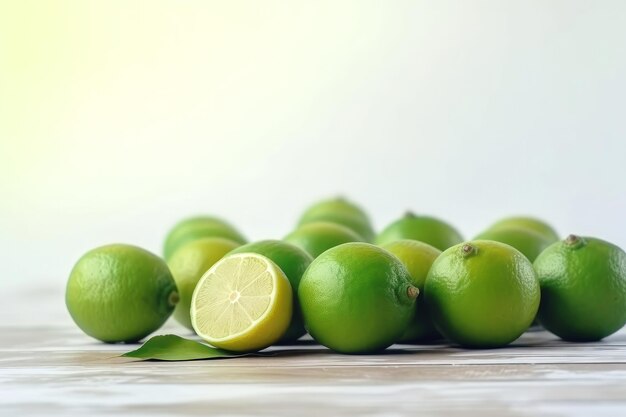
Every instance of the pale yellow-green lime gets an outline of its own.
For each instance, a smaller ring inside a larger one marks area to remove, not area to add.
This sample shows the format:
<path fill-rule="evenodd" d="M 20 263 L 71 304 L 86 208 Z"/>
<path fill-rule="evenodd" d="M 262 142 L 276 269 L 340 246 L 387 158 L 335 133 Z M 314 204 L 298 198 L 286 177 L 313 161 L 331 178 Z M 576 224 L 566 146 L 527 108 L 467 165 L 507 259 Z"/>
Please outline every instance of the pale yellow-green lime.
<path fill-rule="evenodd" d="M 446 337 L 452 341 L 466 347 L 477 348 L 489 348 L 505 346 L 515 340 L 529 327 L 535 316 L 539 306 L 540 296 L 539 282 L 531 263 L 522 253 L 510 246 L 499 242 L 477 240 L 456 245 L 443 252 L 434 262 L 427 276 L 424 289 L 425 302 L 437 329 Z"/>
<path fill-rule="evenodd" d="M 346 243 L 363 241 L 363 238 L 351 229 L 336 223 L 326 222 L 313 222 L 302 225 L 285 237 L 283 240 L 293 244 L 303 249 L 315 258 L 325 251 L 340 244 Z"/>
<path fill-rule="evenodd" d="M 316 341 L 338 352 L 356 354 L 380 351 L 394 343 L 402 336 L 415 316 L 415 299 L 420 291 L 411 284 L 409 272 L 399 259 L 384 249 L 367 243 L 346 243 L 330 249 L 316 258 L 307 269 L 300 283 L 298 294 L 307 330 Z"/>
<path fill-rule="evenodd" d="M 390 252 L 394 255 L 406 266 L 411 278 L 411 283 L 423 293 L 425 280 L 432 264 L 442 252 L 438 249 L 432 246 L 422 242 L 407 239 L 391 242 L 381 246 Z M 441 337 L 435 328 L 425 304 L 423 295 L 417 298 L 416 303 L 416 312 L 414 321 L 410 324 L 404 334 L 398 341 L 404 343 L 412 343 L 430 341 Z"/>
<path fill-rule="evenodd" d="M 75 322 L 86 334 L 105 342 L 136 342 L 158 329 L 171 314 L 178 300 L 178 295 L 175 282 L 165 262 L 159 257 L 139 247 L 122 244 L 112 244 L 94 249 L 83 255 L 72 269 L 66 288 L 66 304 L 69 312 Z"/>
<path fill-rule="evenodd" d="M 179 292 L 180 300 L 175 309 L 173 315 L 176 320 L 187 328 L 192 329 L 190 314 L 191 301 L 194 290 L 198 282 L 204 273 L 225 255 L 240 245 L 236 242 L 222 238 L 201 238 L 189 242 L 176 250 L 168 261 L 168 265 L 176 283 Z"/>
<path fill-rule="evenodd" d="M 279 267 L 267 257 L 253 253 L 229 254 L 213 265 L 199 281 L 194 292 L 190 311 L 193 328 L 199 336 L 215 347 L 237 352 L 250 352 L 263 349 L 277 342 L 286 331 L 292 316 L 292 289 L 288 279 Z"/>
<path fill-rule="evenodd" d="M 429 216 L 419 216 L 408 211 L 404 216 L 388 225 L 376 238 L 376 243 L 380 245 L 403 239 L 409 239 L 421 241 L 435 247 L 440 250 L 444 250 L 456 244 L 460 243 L 463 239 L 459 232 L 453 227 L 447 223 L 439 219 Z"/>
<path fill-rule="evenodd" d="M 167 234 L 164 244 L 164 257 L 167 261 L 177 249 L 187 243 L 196 239 L 210 237 L 219 237 L 228 239 L 236 242 L 242 244 L 246 243 L 246 239 L 234 226 L 222 219 L 211 216 L 197 216 L 184 219 L 176 224 Z"/>
<path fill-rule="evenodd" d="M 230 253 L 256 253 L 265 256 L 274 262 L 284 273 L 287 277 L 293 289 L 293 317 L 288 329 L 281 339 L 280 343 L 290 343 L 295 341 L 306 333 L 303 323 L 300 307 L 297 298 L 298 287 L 303 274 L 313 259 L 308 253 L 296 246 L 283 241 L 273 240 L 264 240 L 246 244 L 235 249 Z"/>
<path fill-rule="evenodd" d="M 476 236 L 473 240 L 492 240 L 507 244 L 518 250 L 528 258 L 532 263 L 541 252 L 554 242 L 544 234 L 538 232 L 528 228 L 516 227 L 505 227 L 503 226 L 495 229 L 489 229 Z"/>
<path fill-rule="evenodd" d="M 343 197 L 322 200 L 308 207 L 301 216 L 298 225 L 301 226 L 309 223 L 323 221 L 337 223 L 342 225 L 351 229 L 367 241 L 372 241 L 375 235 L 369 218 L 366 212 L 354 202 L 350 201 Z"/>
<path fill-rule="evenodd" d="M 511 216 L 499 220 L 490 226 L 487 230 L 496 230 L 502 228 L 512 228 L 510 227 L 528 229 L 541 234 L 549 241 L 552 243 L 558 241 L 559 237 L 555 229 L 543 220 L 529 216 Z"/>
<path fill-rule="evenodd" d="M 548 330 L 565 340 L 582 342 L 599 340 L 616 332 L 626 324 L 626 253 L 615 245 L 600 239 L 570 235 L 564 241 L 556 242 L 539 255 L 534 264 L 540 281 L 542 295 L 538 317 L 541 324 Z"/>

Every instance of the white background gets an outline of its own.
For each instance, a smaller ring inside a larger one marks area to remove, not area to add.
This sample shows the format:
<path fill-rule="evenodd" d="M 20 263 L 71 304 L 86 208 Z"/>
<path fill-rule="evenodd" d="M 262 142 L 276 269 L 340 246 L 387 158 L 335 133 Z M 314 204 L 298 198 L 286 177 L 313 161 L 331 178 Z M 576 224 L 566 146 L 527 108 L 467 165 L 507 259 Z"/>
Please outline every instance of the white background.
<path fill-rule="evenodd" d="M 3 12 L 0 108 L 0 284 L 15 306 L 3 316 L 8 323 L 30 313 L 34 320 L 68 320 L 63 305 L 63 289 L 72 264 L 90 247 L 113 242 L 133 243 L 159 253 L 165 233 L 181 217 L 202 212 L 231 219 L 250 239 L 280 238 L 290 231 L 304 207 L 319 198 L 343 194 L 366 207 L 378 230 L 408 209 L 449 220 L 469 238 L 498 218 L 510 214 L 531 214 L 547 219 L 563 235 L 571 232 L 596 236 L 626 247 L 624 216 L 626 212 L 626 1 L 612 1 L 264 2 L 262 7 L 251 2 L 133 2 L 127 4 L 67 2 L 48 13 L 27 7 Z M 35 309 L 31 298 L 36 294 L 58 294 L 58 304 Z"/>

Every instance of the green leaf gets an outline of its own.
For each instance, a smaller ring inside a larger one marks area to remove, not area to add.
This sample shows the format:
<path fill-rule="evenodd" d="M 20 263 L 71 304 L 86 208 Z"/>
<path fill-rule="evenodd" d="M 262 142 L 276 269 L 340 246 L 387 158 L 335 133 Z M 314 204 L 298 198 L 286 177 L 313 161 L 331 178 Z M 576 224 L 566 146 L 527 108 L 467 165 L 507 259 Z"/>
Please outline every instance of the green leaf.
<path fill-rule="evenodd" d="M 137 358 L 145 360 L 180 361 L 208 359 L 213 359 L 239 357 L 250 355 L 246 353 L 237 353 L 211 347 L 206 344 L 187 339 L 171 334 L 167 335 L 163 335 L 155 336 L 148 340 L 138 349 L 125 353 L 121 356 L 126 357 Z"/>

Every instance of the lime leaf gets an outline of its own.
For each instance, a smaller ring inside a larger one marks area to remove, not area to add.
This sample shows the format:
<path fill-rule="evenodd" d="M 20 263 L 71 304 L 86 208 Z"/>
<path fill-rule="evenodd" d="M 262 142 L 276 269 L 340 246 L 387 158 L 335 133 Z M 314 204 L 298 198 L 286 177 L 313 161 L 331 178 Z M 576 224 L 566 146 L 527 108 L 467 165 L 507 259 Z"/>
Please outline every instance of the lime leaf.
<path fill-rule="evenodd" d="M 155 336 L 148 340 L 138 349 L 125 353 L 121 356 L 141 359 L 146 360 L 179 361 L 227 358 L 246 356 L 251 354 L 229 352 L 225 350 L 214 348 L 205 344 L 170 334 Z"/>

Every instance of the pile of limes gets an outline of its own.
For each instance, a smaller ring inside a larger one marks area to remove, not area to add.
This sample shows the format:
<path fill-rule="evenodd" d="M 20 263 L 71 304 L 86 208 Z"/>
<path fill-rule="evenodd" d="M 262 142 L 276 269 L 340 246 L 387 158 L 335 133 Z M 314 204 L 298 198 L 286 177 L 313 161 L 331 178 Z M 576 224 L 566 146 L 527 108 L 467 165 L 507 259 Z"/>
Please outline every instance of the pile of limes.
<path fill-rule="evenodd" d="M 105 342 L 136 342 L 158 329 L 173 312 L 175 319 L 213 346 L 237 352 L 257 351 L 278 343 L 293 343 L 307 333 L 316 341 L 339 353 L 367 353 L 380 351 L 395 343 L 417 344 L 443 340 L 469 348 L 503 347 L 515 340 L 535 322 L 567 341 L 597 341 L 617 331 L 626 323 L 626 253 L 618 247 L 600 239 L 570 235 L 560 241 L 554 229 L 541 220 L 529 217 L 510 217 L 499 221 L 468 242 L 455 228 L 438 218 L 407 213 L 376 234 L 367 214 L 359 206 L 343 198 L 320 201 L 306 209 L 295 229 L 281 240 L 266 240 L 249 243 L 236 228 L 219 218 L 209 216 L 188 218 L 175 225 L 165 239 L 163 259 L 136 246 L 117 244 L 93 249 L 81 257 L 71 272 L 66 291 L 66 306 L 77 325 L 87 334 Z"/>

